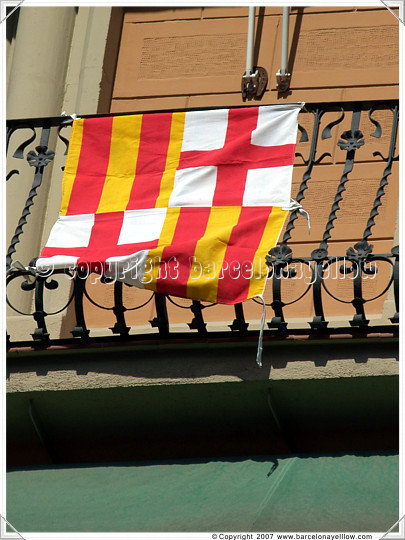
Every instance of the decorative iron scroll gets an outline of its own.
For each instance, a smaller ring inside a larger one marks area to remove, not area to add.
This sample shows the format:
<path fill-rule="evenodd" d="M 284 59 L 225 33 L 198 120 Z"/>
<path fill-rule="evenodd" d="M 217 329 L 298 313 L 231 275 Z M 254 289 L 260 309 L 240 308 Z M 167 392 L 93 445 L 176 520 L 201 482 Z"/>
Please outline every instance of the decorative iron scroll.
<path fill-rule="evenodd" d="M 333 139 L 344 158 L 343 170 L 336 182 L 336 191 L 319 246 L 305 257 L 295 257 L 289 244 L 294 232 L 298 211 L 291 211 L 280 246 L 271 249 L 266 259 L 268 265 L 272 299 L 269 305 L 273 311 L 266 333 L 286 336 L 290 331 L 284 312 L 287 306 L 298 303 L 305 297 L 312 295 L 314 316 L 306 324 L 308 330 L 317 333 L 331 333 L 325 313 L 325 298 L 331 298 L 336 302 L 352 305 L 353 315 L 349 322 L 354 331 L 363 332 L 374 331 L 366 314 L 366 306 L 392 289 L 395 311 L 389 320 L 395 333 L 399 319 L 399 248 L 395 245 L 389 253 L 374 253 L 373 245 L 368 242 L 379 215 L 379 209 L 384 203 L 385 190 L 391 178 L 393 162 L 398 160 L 396 145 L 399 117 L 398 100 L 381 102 L 307 104 L 301 115 L 308 115 L 313 119 L 310 135 L 305 127 L 299 124 L 300 142 L 309 142 L 309 150 L 307 158 L 298 151 L 295 156 L 305 164 L 304 173 L 295 199 L 305 206 L 305 194 L 310 184 L 314 167 L 321 166 L 330 153 L 317 154 L 320 140 Z M 203 314 L 205 309 L 215 309 L 215 304 L 206 305 L 197 301 L 179 302 L 169 296 L 151 292 L 148 301 L 127 308 L 125 291 L 128 286 L 120 282 L 113 283 L 113 306 L 104 306 L 93 300 L 86 286 L 89 276 L 82 275 L 80 271 L 55 270 L 48 276 L 37 275 L 34 261 L 13 261 L 15 253 L 19 259 L 18 245 L 25 229 L 31 225 L 30 210 L 43 181 L 45 168 L 53 165 L 55 151 L 48 148 L 50 140 L 61 141 L 61 151 L 66 155 L 70 140 L 61 133 L 70 124 L 66 117 L 23 120 L 12 120 L 7 123 L 7 150 L 9 156 L 21 160 L 20 170 L 13 168 L 7 173 L 6 181 L 18 182 L 22 168 L 33 169 L 33 181 L 7 252 L 7 287 L 19 278 L 21 290 L 34 294 L 32 313 L 23 312 L 7 298 L 7 305 L 17 313 L 33 319 L 32 341 L 43 348 L 53 342 L 47 328 L 47 319 L 73 306 L 76 320 L 71 330 L 74 339 L 85 341 L 90 339 L 92 330 L 87 327 L 84 305 L 85 299 L 98 309 L 111 311 L 115 317 L 115 324 L 109 330 L 118 339 L 128 338 L 132 331 L 125 318 L 125 312 L 139 309 L 154 301 L 155 316 L 148 323 L 157 329 L 161 338 L 171 338 L 168 310 L 168 302 L 180 309 L 190 309 L 189 336 L 208 337 L 209 333 Z M 387 148 L 373 152 L 376 168 L 381 167 L 381 179 L 361 238 L 352 246 L 347 246 L 339 256 L 329 255 L 329 242 L 341 209 L 341 203 L 356 162 L 358 150 L 371 142 L 370 138 L 390 141 Z M 51 313 L 47 311 L 44 296 L 45 290 L 56 290 L 59 286 L 58 279 L 72 279 L 71 292 L 61 308 Z M 351 275 L 352 290 L 351 299 L 339 298 L 329 287 L 326 277 L 333 267 L 340 276 Z M 290 279 L 298 279 L 296 265 L 302 266 L 311 278 L 297 298 L 287 302 L 282 285 Z M 389 265 L 388 277 L 381 290 L 372 298 L 365 298 L 363 291 L 364 280 L 377 274 L 380 265 Z M 235 317 L 228 332 L 234 335 L 247 335 L 249 332 L 242 303 L 234 306 Z M 379 110 L 387 111 L 391 116 L 390 134 L 385 133 L 374 113 Z M 14 133 L 25 133 L 25 139 L 13 148 Z M 330 112 L 337 113 L 337 118 L 329 123 L 323 122 L 324 115 Z M 342 130 L 340 126 L 350 119 L 350 129 Z M 366 127 L 374 132 L 367 136 L 360 130 L 360 125 L 365 132 Z M 100 283 L 107 283 L 109 279 L 101 278 Z M 56 133 L 52 139 L 52 129 Z"/>

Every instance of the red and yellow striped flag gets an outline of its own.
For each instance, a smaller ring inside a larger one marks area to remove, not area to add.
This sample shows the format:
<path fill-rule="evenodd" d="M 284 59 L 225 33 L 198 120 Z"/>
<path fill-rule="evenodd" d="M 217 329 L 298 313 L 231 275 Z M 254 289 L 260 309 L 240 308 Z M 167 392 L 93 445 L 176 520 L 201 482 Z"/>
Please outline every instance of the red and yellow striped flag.
<path fill-rule="evenodd" d="M 227 109 L 218 109 L 79 119 L 74 121 L 63 180 L 60 215 L 37 262 L 37 269 L 77 267 L 119 279 L 129 284 L 167 294 L 199 300 L 229 304 L 240 302 L 263 292 L 267 271 L 265 256 L 276 243 L 288 211 L 282 209 L 290 204 L 292 170 L 296 141 L 298 113 L 303 104 L 295 104 Z"/>

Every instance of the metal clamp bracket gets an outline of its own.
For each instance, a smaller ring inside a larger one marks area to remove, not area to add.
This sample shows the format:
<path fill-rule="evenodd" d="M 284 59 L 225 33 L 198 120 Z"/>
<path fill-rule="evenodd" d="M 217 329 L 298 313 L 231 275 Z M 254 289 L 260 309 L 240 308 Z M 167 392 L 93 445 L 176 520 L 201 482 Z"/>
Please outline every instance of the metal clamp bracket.
<path fill-rule="evenodd" d="M 266 70 L 262 67 L 257 67 L 253 74 L 247 75 L 246 73 L 242 76 L 241 87 L 242 93 L 242 97 L 244 101 L 247 99 L 249 100 L 253 98 L 257 100 L 261 98 L 266 88 L 268 80 L 268 75 Z"/>
<path fill-rule="evenodd" d="M 284 92 L 288 90 L 290 86 L 291 73 L 280 74 L 282 73 L 280 71 L 276 73 L 276 75 L 277 87 L 279 92 Z"/>

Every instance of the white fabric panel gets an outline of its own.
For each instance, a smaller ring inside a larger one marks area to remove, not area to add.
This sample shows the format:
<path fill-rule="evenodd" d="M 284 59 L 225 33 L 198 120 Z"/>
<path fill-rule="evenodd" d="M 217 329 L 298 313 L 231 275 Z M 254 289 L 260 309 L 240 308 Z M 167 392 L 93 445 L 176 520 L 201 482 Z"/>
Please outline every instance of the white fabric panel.
<path fill-rule="evenodd" d="M 202 111 L 190 111 L 185 113 L 185 121 L 183 139 L 181 151 L 202 151 L 222 148 L 224 146 L 228 121 L 228 109 L 218 109 L 220 110 Z"/>
<path fill-rule="evenodd" d="M 169 207 L 184 206 L 211 206 L 213 199 L 216 185 L 217 173 L 217 167 L 213 166 L 203 166 L 201 167 L 195 167 L 177 170 L 175 174 L 174 185 L 172 193 L 169 200 Z"/>
<path fill-rule="evenodd" d="M 257 128 L 252 132 L 251 143 L 258 146 L 276 146 L 288 144 L 295 144 L 297 135 L 297 120 L 302 104 L 295 104 L 291 105 L 286 105 L 263 107 L 259 108 Z"/>
<path fill-rule="evenodd" d="M 73 270 L 76 266 L 77 261 L 79 257 L 70 256 L 66 255 L 55 255 L 55 256 L 43 258 L 39 258 L 36 262 L 36 267 L 38 271 L 42 273 L 46 273 L 53 269 L 58 270 L 56 269 L 70 268 Z"/>
<path fill-rule="evenodd" d="M 60 216 L 53 227 L 50 234 L 46 247 L 61 247 L 65 248 L 86 247 L 88 246 L 95 217 L 94 214 L 80 214 L 78 215 Z"/>
<path fill-rule="evenodd" d="M 290 203 L 292 174 L 293 165 L 277 167 L 252 169 L 247 171 L 247 177 L 243 199 L 243 206 L 285 206 Z"/>
<path fill-rule="evenodd" d="M 106 271 L 105 276 L 133 285 L 139 288 L 144 288 L 142 282 L 144 277 L 148 253 L 148 250 L 142 250 L 127 256 L 120 256 L 107 258 L 105 262 L 109 263 L 109 267 Z"/>
<path fill-rule="evenodd" d="M 165 208 L 153 208 L 151 209 L 144 209 L 124 211 L 124 215 L 123 222 L 118 241 L 118 245 L 152 241 L 158 239 L 160 235 L 166 215 L 167 209 Z"/>

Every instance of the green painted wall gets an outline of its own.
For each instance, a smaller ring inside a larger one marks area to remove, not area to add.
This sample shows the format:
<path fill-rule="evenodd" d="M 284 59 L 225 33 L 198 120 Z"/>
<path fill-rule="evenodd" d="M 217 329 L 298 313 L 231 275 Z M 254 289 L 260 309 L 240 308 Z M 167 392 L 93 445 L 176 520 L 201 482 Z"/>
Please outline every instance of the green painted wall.
<path fill-rule="evenodd" d="M 293 456 L 280 458 L 273 456 L 247 457 L 207 460 L 192 460 L 88 466 L 30 468 L 11 470 L 7 475 L 7 519 L 21 532 L 63 532 L 206 531 L 364 531 L 386 532 L 398 518 L 398 456 L 391 453 L 365 453 L 354 455 Z"/>
<path fill-rule="evenodd" d="M 86 462 L 131 461 L 142 459 L 168 459 L 236 455 L 281 454 L 296 453 L 383 450 L 398 449 L 398 379 L 395 375 L 330 379 L 317 379 L 153 386 L 62 391 L 12 393 L 7 396 L 7 424 L 8 466 L 40 465 L 52 463 L 36 432 L 29 413 L 29 404 L 32 399 L 47 444 L 54 458 L 54 463 L 60 464 Z"/>

